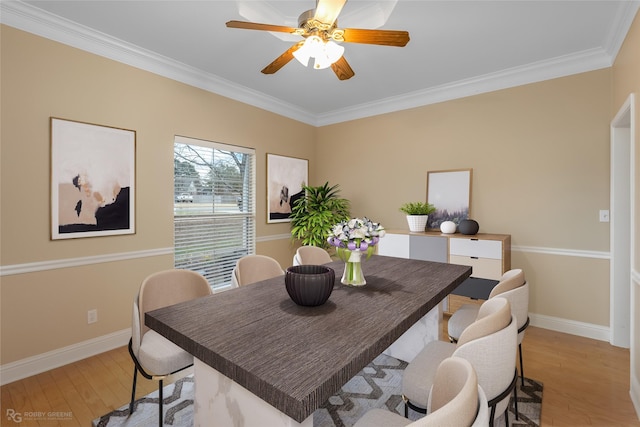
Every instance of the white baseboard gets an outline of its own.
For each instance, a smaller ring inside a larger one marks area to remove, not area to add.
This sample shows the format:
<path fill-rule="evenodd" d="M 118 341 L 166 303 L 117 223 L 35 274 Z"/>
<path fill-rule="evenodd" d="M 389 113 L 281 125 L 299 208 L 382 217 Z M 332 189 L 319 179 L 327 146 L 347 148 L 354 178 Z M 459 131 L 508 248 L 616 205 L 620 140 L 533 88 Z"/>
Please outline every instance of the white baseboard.
<path fill-rule="evenodd" d="M 0 386 L 47 371 L 80 360 L 126 345 L 131 337 L 131 328 L 123 330 L 65 347 L 3 365 L 0 366 Z"/>
<path fill-rule="evenodd" d="M 589 338 L 608 342 L 610 339 L 610 328 L 607 326 L 598 325 L 560 318 L 532 313 L 529 313 L 530 325 L 537 327 Z"/>
<path fill-rule="evenodd" d="M 637 378 L 636 379 L 632 374 L 631 379 L 630 396 L 639 420 L 640 420 L 640 383 Z"/>

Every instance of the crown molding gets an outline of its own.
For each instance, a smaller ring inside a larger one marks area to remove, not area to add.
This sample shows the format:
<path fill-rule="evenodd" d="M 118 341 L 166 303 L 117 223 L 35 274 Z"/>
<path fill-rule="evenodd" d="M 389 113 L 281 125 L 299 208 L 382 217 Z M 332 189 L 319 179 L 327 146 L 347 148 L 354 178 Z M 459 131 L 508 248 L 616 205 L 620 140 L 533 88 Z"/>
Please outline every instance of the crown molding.
<path fill-rule="evenodd" d="M 379 100 L 329 112 L 325 114 L 314 114 L 299 107 L 171 59 L 49 13 L 18 0 L 0 2 L 0 22 L 7 25 L 141 69 L 265 110 L 317 127 L 399 111 L 546 80 L 611 67 L 640 6 L 640 0 L 621 3 L 613 26 L 604 47 L 509 69 L 399 96 Z"/>
<path fill-rule="evenodd" d="M 43 10 L 20 1 L 0 1 L 0 23 L 125 64 L 165 77 L 247 104 L 308 124 L 315 125 L 315 116 L 311 113 L 303 111 L 298 107 L 276 98 L 240 85 L 161 55 L 58 16 L 49 13 Z"/>

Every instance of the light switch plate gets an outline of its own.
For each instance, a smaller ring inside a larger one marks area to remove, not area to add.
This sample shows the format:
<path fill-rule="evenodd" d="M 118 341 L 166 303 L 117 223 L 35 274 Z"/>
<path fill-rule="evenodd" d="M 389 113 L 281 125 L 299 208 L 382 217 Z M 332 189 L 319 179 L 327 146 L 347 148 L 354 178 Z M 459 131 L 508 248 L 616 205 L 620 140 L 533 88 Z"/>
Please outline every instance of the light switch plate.
<path fill-rule="evenodd" d="M 609 210 L 600 210 L 599 213 L 599 218 L 600 222 L 608 222 L 610 221 Z"/>

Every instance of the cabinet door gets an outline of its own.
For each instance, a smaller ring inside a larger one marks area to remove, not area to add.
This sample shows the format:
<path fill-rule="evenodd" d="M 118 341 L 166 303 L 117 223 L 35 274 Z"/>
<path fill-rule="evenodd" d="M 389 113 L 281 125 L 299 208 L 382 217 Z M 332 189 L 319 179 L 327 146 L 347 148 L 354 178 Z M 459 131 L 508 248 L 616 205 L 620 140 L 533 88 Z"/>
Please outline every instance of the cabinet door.
<path fill-rule="evenodd" d="M 380 255 L 396 257 L 410 259 L 409 242 L 409 235 L 387 233 L 379 242 L 377 254 Z"/>
<path fill-rule="evenodd" d="M 412 235 L 410 237 L 410 258 L 412 259 L 447 263 L 447 237 L 426 236 Z"/>

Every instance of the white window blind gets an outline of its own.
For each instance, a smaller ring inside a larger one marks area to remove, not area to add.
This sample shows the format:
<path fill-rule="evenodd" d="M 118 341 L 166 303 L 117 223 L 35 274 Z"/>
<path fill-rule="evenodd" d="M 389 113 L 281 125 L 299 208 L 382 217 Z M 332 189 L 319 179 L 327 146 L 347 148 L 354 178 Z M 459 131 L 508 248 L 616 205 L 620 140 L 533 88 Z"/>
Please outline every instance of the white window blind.
<path fill-rule="evenodd" d="M 244 255 L 255 253 L 255 153 L 253 149 L 177 136 L 174 143 L 174 264 L 176 268 L 188 269 L 201 273 L 214 289 L 230 285 L 232 271 L 237 260 Z"/>

